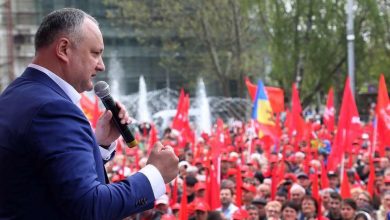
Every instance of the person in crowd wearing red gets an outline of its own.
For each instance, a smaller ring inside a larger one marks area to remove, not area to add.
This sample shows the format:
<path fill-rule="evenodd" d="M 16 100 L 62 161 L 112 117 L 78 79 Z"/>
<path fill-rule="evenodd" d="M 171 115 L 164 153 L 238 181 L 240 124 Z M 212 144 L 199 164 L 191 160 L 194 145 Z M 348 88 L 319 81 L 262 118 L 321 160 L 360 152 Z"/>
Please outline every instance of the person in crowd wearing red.
<path fill-rule="evenodd" d="M 249 183 L 243 183 L 242 188 L 242 198 L 243 206 L 240 208 L 245 209 L 247 209 L 251 204 L 256 194 L 256 187 L 253 185 Z"/>

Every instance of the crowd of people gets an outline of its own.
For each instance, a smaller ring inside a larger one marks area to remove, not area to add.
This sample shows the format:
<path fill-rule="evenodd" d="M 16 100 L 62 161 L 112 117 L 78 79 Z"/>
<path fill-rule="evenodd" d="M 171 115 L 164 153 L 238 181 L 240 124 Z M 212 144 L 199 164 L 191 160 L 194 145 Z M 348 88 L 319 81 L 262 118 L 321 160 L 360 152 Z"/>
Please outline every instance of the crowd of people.
<path fill-rule="evenodd" d="M 210 157 L 210 152 L 215 150 L 215 131 L 210 134 L 202 133 L 195 143 L 187 143 L 184 148 L 179 146 L 180 134 L 168 128 L 160 139 L 162 143 L 173 146 L 180 160 L 179 165 L 179 176 L 167 186 L 167 194 L 157 200 L 153 209 L 129 218 L 140 219 L 183 219 L 179 212 L 186 212 L 188 219 L 247 219 L 251 220 L 260 219 L 307 220 L 311 219 L 348 220 L 369 220 L 374 219 L 381 220 L 386 219 L 390 208 L 390 146 L 385 148 L 385 155 L 381 157 L 376 151 L 372 156 L 370 149 L 372 135 L 365 128 L 357 139 L 353 141 L 354 151 L 349 154 L 345 153 L 343 163 L 334 170 L 327 170 L 326 167 L 331 149 L 334 132 L 329 132 L 321 122 L 321 118 L 317 116 L 306 119 L 313 126 L 311 138 L 295 143 L 284 128 L 277 145 L 266 138 L 259 138 L 251 129 L 251 123 L 236 122 L 229 124 L 224 124 L 224 145 L 218 151 L 217 170 L 210 171 L 209 163 L 215 163 Z M 127 149 L 125 154 L 118 156 L 106 166 L 111 181 L 119 181 L 122 177 L 128 175 L 145 165 L 150 135 L 150 126 L 140 128 L 137 136 L 140 141 L 138 149 Z M 217 172 L 219 195 L 207 190 L 210 172 Z M 210 198 L 215 195 L 219 196 L 218 207 L 211 207 Z M 181 201 L 185 195 L 186 199 L 185 207 Z M 369 178 L 374 178 L 371 188 Z M 177 198 L 173 193 L 178 193 Z M 368 122 L 365 126 L 371 126 Z M 238 183 L 241 193 L 237 187 Z"/>

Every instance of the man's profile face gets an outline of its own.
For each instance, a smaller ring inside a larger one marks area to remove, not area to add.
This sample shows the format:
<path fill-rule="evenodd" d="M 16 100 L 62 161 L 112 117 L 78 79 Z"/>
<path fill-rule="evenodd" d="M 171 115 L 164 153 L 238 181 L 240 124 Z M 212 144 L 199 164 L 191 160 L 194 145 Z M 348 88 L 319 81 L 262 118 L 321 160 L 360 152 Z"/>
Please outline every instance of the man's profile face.
<path fill-rule="evenodd" d="M 104 71 L 105 67 L 102 58 L 104 47 L 103 38 L 98 26 L 93 21 L 86 17 L 81 27 L 80 39 L 79 42 L 71 42 L 71 45 L 67 49 L 69 60 L 65 73 L 66 81 L 72 85 L 79 93 L 92 90 L 93 86 L 92 78 L 94 78 L 99 71 Z"/>

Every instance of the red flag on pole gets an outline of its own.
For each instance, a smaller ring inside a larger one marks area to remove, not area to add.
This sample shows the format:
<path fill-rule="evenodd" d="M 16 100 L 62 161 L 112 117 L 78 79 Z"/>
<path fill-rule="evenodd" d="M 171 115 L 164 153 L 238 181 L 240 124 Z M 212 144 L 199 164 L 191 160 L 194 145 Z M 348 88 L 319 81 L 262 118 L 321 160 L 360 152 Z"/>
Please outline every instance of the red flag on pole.
<path fill-rule="evenodd" d="M 237 169 L 236 182 L 236 205 L 237 207 L 241 207 L 242 203 L 242 187 L 243 183 L 242 180 L 241 169 L 239 168 Z"/>
<path fill-rule="evenodd" d="M 369 194 L 373 197 L 375 192 L 375 170 L 373 162 L 373 159 L 371 155 L 370 154 L 369 165 L 369 174 L 367 186 L 367 190 Z"/>
<path fill-rule="evenodd" d="M 343 176 L 341 184 L 341 190 L 340 188 L 341 193 L 340 193 L 342 198 L 344 199 L 347 198 L 351 198 L 350 184 L 349 183 L 347 174 L 345 169 L 344 168 L 343 175 Z"/>
<path fill-rule="evenodd" d="M 321 164 L 321 188 L 324 189 L 329 187 L 329 182 L 327 174 L 327 169 L 326 169 L 323 161 Z"/>
<path fill-rule="evenodd" d="M 335 116 L 334 99 L 334 93 L 333 88 L 332 86 L 329 90 L 327 99 L 326 106 L 323 117 L 325 126 L 327 127 L 328 131 L 334 131 Z"/>
<path fill-rule="evenodd" d="M 208 203 L 211 210 L 214 210 L 221 206 L 219 196 L 220 191 L 219 178 L 218 176 L 220 172 L 219 169 L 220 166 L 217 158 L 213 158 L 213 164 L 212 166 L 209 162 L 207 166 L 209 168 L 208 173 L 206 189 L 206 200 Z"/>
<path fill-rule="evenodd" d="M 328 161 L 328 170 L 336 171 L 337 166 L 341 163 L 344 156 L 345 152 L 351 153 L 353 140 L 359 136 L 361 130 L 360 121 L 358 112 L 353 95 L 351 89 L 350 85 L 349 78 L 347 78 L 345 85 L 344 91 L 340 113 L 337 132 L 336 134 Z"/>
<path fill-rule="evenodd" d="M 220 156 L 221 152 L 225 145 L 225 138 L 224 127 L 224 123 L 222 119 L 221 118 L 217 118 L 217 123 L 216 121 L 217 126 L 215 130 L 214 136 L 213 143 L 214 146 L 211 149 L 212 153 L 212 157 L 215 158 L 219 156 Z"/>
<path fill-rule="evenodd" d="M 172 129 L 177 129 L 175 130 L 180 131 L 183 127 L 184 117 L 186 116 L 185 107 L 185 94 L 183 88 L 182 90 L 181 88 L 180 93 L 178 100 L 176 115 L 172 121 Z"/>
<path fill-rule="evenodd" d="M 315 198 L 318 202 L 320 198 L 319 194 L 318 177 L 318 173 L 316 168 L 315 167 L 315 171 L 312 175 L 311 173 L 311 178 L 313 182 L 312 183 L 312 194 L 313 198 Z"/>
<path fill-rule="evenodd" d="M 188 220 L 188 216 L 187 203 L 187 193 L 185 179 L 183 182 L 183 193 L 182 193 L 180 206 L 179 217 L 180 220 Z"/>
<path fill-rule="evenodd" d="M 288 120 L 286 118 L 286 125 L 289 129 L 289 134 L 291 137 L 295 137 L 295 140 L 296 150 L 300 150 L 298 149 L 297 148 L 297 143 L 302 140 L 304 133 L 305 123 L 301 115 L 302 111 L 302 109 L 298 91 L 296 87 L 295 82 L 292 87 L 292 94 L 291 111 Z"/>
<path fill-rule="evenodd" d="M 277 171 L 277 166 L 274 166 L 271 171 L 271 176 L 272 174 L 271 181 L 271 199 L 274 200 L 276 196 L 277 186 L 278 182 Z"/>
<path fill-rule="evenodd" d="M 96 124 L 99 118 L 102 111 L 100 111 L 98 104 L 98 98 L 95 94 L 94 100 L 95 99 L 93 103 L 87 96 L 82 93 L 81 94 L 80 105 L 85 115 L 90 122 L 91 126 L 94 128 L 96 128 Z"/>
<path fill-rule="evenodd" d="M 379 148 L 378 150 L 381 157 L 385 157 L 385 145 L 390 145 L 390 134 L 389 136 L 390 128 L 390 109 L 388 93 L 385 81 L 384 75 L 382 73 L 380 76 L 378 92 L 377 101 L 376 111 L 377 119 L 377 124 L 378 144 Z M 374 148 L 375 150 L 375 146 L 373 146 Z"/>
<path fill-rule="evenodd" d="M 150 155 L 150 153 L 153 148 L 155 144 L 158 140 L 157 133 L 155 126 L 156 125 L 151 124 L 151 129 L 149 133 L 148 148 L 148 154 L 146 155 Z"/>
<path fill-rule="evenodd" d="M 100 111 L 98 103 L 99 103 L 98 97 L 95 94 L 94 98 L 95 98 L 94 108 L 93 115 L 91 123 L 93 128 L 96 128 L 96 125 L 101 113 L 101 111 Z"/>

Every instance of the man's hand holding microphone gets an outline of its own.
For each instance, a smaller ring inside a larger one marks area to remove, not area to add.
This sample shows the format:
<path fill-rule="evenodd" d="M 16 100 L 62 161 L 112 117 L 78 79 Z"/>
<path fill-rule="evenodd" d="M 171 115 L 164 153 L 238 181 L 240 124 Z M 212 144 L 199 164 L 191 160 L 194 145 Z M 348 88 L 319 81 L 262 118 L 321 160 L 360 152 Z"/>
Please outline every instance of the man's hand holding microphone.
<path fill-rule="evenodd" d="M 137 145 L 136 140 L 127 126 L 127 124 L 131 123 L 131 120 L 123 104 L 114 101 L 110 94 L 108 83 L 101 81 L 96 83 L 94 89 L 97 96 L 101 99 L 107 110 L 104 113 L 99 119 L 97 124 L 95 133 L 97 140 L 100 145 L 109 145 L 122 135 L 129 147 L 133 147 Z M 178 174 L 178 164 L 179 160 L 171 146 L 164 146 L 158 141 L 154 146 L 149 156 L 147 163 L 156 167 L 162 176 L 166 184 L 172 181 Z"/>

